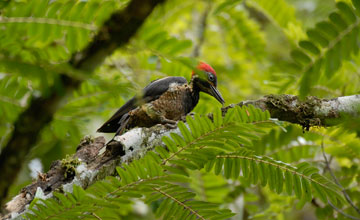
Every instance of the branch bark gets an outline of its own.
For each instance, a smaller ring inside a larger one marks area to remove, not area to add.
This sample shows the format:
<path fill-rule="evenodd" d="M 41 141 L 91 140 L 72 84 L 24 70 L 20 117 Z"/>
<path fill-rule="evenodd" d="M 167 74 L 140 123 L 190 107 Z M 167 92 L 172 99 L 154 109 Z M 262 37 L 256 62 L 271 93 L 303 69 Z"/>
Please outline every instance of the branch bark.
<path fill-rule="evenodd" d="M 285 121 L 301 125 L 307 130 L 313 126 L 332 126 L 338 124 L 347 117 L 359 117 L 360 113 L 360 95 L 347 96 L 330 99 L 321 99 L 312 96 L 308 97 L 304 100 L 300 100 L 297 96 L 291 95 L 269 95 L 257 100 L 251 100 L 238 103 L 239 106 L 251 104 L 263 110 L 268 110 L 272 118 L 276 118 L 282 121 Z M 230 107 L 231 108 L 235 105 L 231 105 L 222 109 L 224 115 Z"/>
<path fill-rule="evenodd" d="M 98 180 L 104 179 L 108 175 L 114 175 L 116 172 L 115 167 L 133 160 L 142 157 L 149 151 L 153 150 L 155 146 L 162 145 L 161 136 L 169 135 L 172 132 L 182 135 L 178 129 L 167 129 L 161 125 L 158 125 L 150 128 L 135 128 L 120 136 L 116 136 L 111 145 L 105 146 L 105 141 L 104 137 L 99 137 L 92 139 L 87 137 L 82 140 L 74 155 L 61 161 L 55 161 L 48 172 L 40 176 L 37 181 L 26 187 L 21 190 L 20 194 L 13 198 L 6 206 L 6 211 L 9 213 L 6 218 L 14 217 L 25 211 L 28 204 L 33 200 L 35 196 L 42 198 L 52 197 L 52 192 L 59 188 L 65 191 L 72 191 L 73 183 L 86 188 Z M 270 95 L 258 100 L 245 101 L 235 104 L 240 106 L 252 104 L 264 110 L 269 110 L 272 118 L 299 124 L 307 128 L 311 126 L 329 126 L 334 125 L 349 116 L 355 117 L 359 117 L 360 113 L 360 95 L 349 96 L 332 99 L 319 99 L 315 97 L 310 97 L 301 102 L 296 96 L 288 95 Z M 235 106 L 234 104 L 222 109 L 224 114 L 229 109 Z"/>
<path fill-rule="evenodd" d="M 78 88 L 82 80 L 70 76 L 65 74 L 61 74 L 59 84 L 49 89 L 49 95 L 45 97 L 34 97 L 26 110 L 20 115 L 15 123 L 15 128 L 7 144 L 2 151 L 0 157 L 0 205 L 2 205 L 7 196 L 9 188 L 15 180 L 25 158 L 36 142 L 39 133 L 52 119 L 54 114 L 71 92 Z M 132 0 L 124 10 L 115 12 L 104 24 L 92 41 L 84 50 L 74 54 L 70 60 L 69 63 L 73 68 L 91 74 L 95 68 L 101 64 L 105 57 L 111 54 L 118 48 L 127 43 L 136 32 L 157 4 L 164 2 L 164 0 Z M 63 88 L 59 93 L 59 85 Z"/>

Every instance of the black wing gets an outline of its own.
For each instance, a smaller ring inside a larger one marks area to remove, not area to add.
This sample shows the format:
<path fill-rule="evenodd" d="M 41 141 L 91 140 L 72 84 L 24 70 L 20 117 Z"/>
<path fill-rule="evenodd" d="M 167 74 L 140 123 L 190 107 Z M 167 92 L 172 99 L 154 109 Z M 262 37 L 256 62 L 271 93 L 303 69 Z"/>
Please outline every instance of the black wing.
<path fill-rule="evenodd" d="M 159 79 L 153 81 L 143 89 L 142 94 L 144 95 L 140 98 L 135 96 L 118 109 L 116 113 L 99 128 L 97 132 L 109 133 L 113 133 L 117 131 L 121 124 L 119 123 L 123 115 L 134 109 L 143 103 L 147 103 L 157 99 L 165 92 L 167 91 L 171 83 L 186 84 L 187 80 L 183 77 L 167 77 Z"/>

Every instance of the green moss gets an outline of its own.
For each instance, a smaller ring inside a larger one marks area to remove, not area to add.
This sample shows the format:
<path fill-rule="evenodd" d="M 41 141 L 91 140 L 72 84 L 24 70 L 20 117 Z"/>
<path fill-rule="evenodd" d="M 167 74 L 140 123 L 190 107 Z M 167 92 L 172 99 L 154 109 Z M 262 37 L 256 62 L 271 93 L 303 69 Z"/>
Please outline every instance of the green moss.
<path fill-rule="evenodd" d="M 86 142 L 84 143 L 90 144 L 94 142 L 95 138 L 94 137 L 90 135 L 87 135 L 81 139 L 81 142 Z"/>
<path fill-rule="evenodd" d="M 74 158 L 68 155 L 67 154 L 66 158 L 62 159 L 61 162 L 61 166 L 64 171 L 64 176 L 66 179 L 71 178 L 73 178 L 76 174 L 76 167 L 82 163 L 77 159 L 79 158 Z"/>
<path fill-rule="evenodd" d="M 297 96 L 285 95 L 268 95 L 266 100 L 269 105 L 270 103 L 274 111 L 281 111 L 281 114 L 285 115 L 287 112 L 287 120 L 291 122 L 295 122 L 300 124 L 304 130 L 308 130 L 312 126 L 321 126 L 322 122 L 321 118 L 316 117 L 316 109 L 321 106 L 321 100 L 316 97 L 310 96 L 303 100 L 299 100 Z"/>

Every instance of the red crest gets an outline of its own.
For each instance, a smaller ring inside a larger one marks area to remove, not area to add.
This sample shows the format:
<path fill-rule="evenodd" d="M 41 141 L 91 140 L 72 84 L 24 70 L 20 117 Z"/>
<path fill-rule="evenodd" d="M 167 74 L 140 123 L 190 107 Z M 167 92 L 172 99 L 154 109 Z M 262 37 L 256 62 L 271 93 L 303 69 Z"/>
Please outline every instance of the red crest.
<path fill-rule="evenodd" d="M 209 72 L 215 75 L 216 77 L 216 73 L 215 71 L 210 65 L 206 63 L 201 61 L 201 63 L 200 61 L 197 67 L 198 70 L 203 70 L 201 71 Z M 193 76 L 195 72 L 193 70 L 192 74 Z"/>

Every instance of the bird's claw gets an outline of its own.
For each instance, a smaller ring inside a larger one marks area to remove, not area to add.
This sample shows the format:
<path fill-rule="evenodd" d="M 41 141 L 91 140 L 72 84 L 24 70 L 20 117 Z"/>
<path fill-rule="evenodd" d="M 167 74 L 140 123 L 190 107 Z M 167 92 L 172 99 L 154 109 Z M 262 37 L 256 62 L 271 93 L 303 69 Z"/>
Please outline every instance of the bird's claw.
<path fill-rule="evenodd" d="M 177 123 L 175 124 L 174 124 L 167 123 L 163 125 L 168 129 L 173 129 L 177 128 Z"/>
<path fill-rule="evenodd" d="M 164 117 L 159 118 L 161 119 L 161 124 L 163 124 L 166 128 L 171 129 L 173 129 L 177 127 L 177 121 L 171 120 Z"/>

